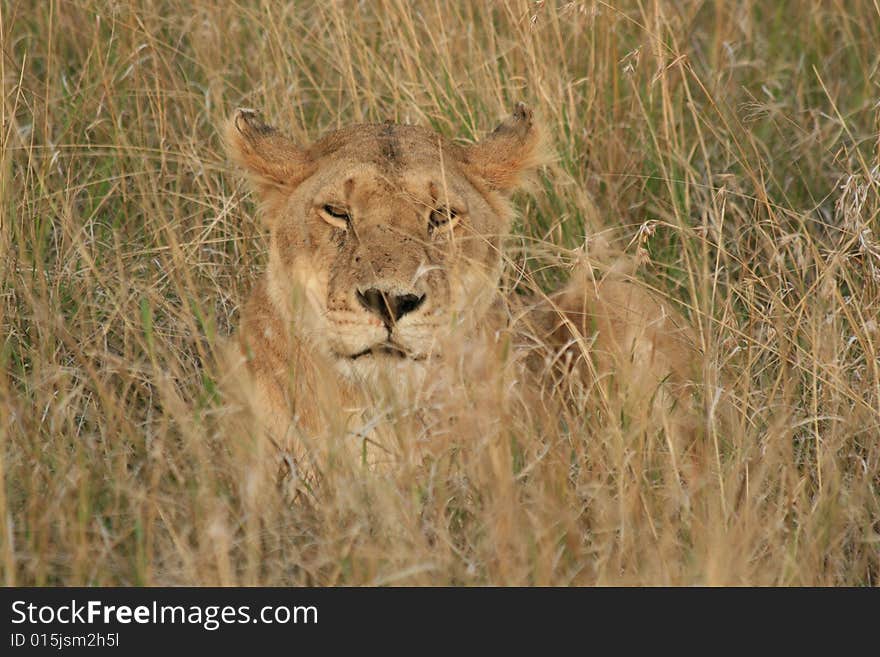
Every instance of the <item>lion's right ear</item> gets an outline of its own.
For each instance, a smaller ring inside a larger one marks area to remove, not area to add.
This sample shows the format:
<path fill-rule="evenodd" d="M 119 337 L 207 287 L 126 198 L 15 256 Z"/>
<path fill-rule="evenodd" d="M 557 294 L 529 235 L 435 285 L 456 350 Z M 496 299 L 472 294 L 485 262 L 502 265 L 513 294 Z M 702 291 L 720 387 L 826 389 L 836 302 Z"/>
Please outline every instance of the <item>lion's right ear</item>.
<path fill-rule="evenodd" d="M 230 157 L 245 170 L 262 202 L 271 203 L 283 197 L 310 174 L 313 167 L 305 151 L 273 127 L 263 122 L 256 110 L 239 108 L 228 121 L 225 128 L 225 141 Z"/>
<path fill-rule="evenodd" d="M 493 189 L 505 193 L 509 193 L 530 179 L 539 167 L 552 161 L 552 154 L 542 126 L 535 120 L 532 110 L 522 103 L 518 103 L 512 115 L 498 126 L 492 133 L 482 140 L 466 148 L 466 164 Z"/>

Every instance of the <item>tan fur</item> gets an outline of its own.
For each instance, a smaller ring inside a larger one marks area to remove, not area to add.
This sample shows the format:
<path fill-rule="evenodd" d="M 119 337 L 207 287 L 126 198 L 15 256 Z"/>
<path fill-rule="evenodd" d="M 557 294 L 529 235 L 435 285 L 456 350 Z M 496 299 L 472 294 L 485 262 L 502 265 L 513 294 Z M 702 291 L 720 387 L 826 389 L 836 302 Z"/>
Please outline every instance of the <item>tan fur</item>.
<path fill-rule="evenodd" d="M 499 294 L 502 238 L 508 233 L 512 214 L 507 198 L 548 158 L 544 140 L 530 110 L 519 104 L 512 115 L 485 139 L 471 146 L 460 146 L 425 128 L 388 124 L 352 126 L 325 136 L 310 146 L 299 146 L 262 122 L 254 111 L 240 109 L 227 125 L 226 138 L 232 158 L 246 170 L 259 197 L 270 234 L 270 256 L 266 274 L 243 310 L 238 350 L 229 367 L 245 394 L 245 402 L 278 447 L 303 461 L 319 447 L 307 444 L 328 417 L 363 422 L 377 406 L 377 389 L 392 389 L 395 395 L 408 395 L 417 407 L 438 409 L 437 394 L 462 388 L 457 382 L 492 379 L 499 368 L 511 367 L 511 378 L 528 386 L 559 369 L 560 362 L 579 369 L 584 382 L 602 382 L 604 374 L 617 373 L 616 389 L 622 386 L 647 406 L 656 402 L 660 386 L 672 387 L 677 397 L 692 374 L 694 350 L 682 318 L 639 285 L 620 276 L 596 278 L 586 272 L 575 276 L 567 288 L 545 300 L 522 308 Z M 421 436 L 420 424 L 441 428 L 447 420 L 429 420 L 415 413 L 411 430 Z M 506 344 L 531 345 L 510 357 Z M 483 404 L 506 403 L 487 391 Z M 431 228 L 434 220 L 454 223 Z M 380 349 L 389 340 L 395 348 Z"/>

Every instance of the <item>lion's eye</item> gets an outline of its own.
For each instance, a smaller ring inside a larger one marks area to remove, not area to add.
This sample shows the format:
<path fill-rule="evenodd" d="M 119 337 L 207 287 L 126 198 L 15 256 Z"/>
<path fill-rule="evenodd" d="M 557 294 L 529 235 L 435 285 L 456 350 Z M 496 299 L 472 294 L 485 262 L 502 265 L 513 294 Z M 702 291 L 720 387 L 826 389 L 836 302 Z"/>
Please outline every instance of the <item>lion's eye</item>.
<path fill-rule="evenodd" d="M 433 210 L 429 217 L 429 231 L 433 233 L 440 230 L 452 228 L 458 222 L 458 213 L 455 209 L 447 207 L 440 207 Z"/>
<path fill-rule="evenodd" d="M 329 204 L 325 204 L 321 209 L 321 216 L 326 222 L 335 227 L 342 229 L 346 229 L 351 221 L 351 217 L 349 212 L 346 208 Z"/>

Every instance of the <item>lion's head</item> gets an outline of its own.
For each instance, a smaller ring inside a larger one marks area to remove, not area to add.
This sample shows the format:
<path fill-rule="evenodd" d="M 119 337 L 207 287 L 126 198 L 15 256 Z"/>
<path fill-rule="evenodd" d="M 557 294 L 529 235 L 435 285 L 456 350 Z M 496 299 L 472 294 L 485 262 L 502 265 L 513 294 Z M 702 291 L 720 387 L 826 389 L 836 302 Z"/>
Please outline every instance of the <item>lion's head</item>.
<path fill-rule="evenodd" d="M 520 103 L 512 115 L 483 140 L 470 146 L 456 144 L 425 128 L 389 123 L 352 126 L 326 135 L 309 146 L 300 146 L 261 121 L 255 111 L 238 110 L 227 126 L 226 137 L 232 157 L 248 172 L 270 231 L 269 294 L 290 325 L 308 341 L 338 363 L 344 372 L 383 362 L 422 361 L 437 353 L 445 334 L 476 325 L 496 296 L 501 264 L 501 240 L 509 228 L 512 214 L 507 197 L 543 160 L 542 140 L 531 111 Z"/>

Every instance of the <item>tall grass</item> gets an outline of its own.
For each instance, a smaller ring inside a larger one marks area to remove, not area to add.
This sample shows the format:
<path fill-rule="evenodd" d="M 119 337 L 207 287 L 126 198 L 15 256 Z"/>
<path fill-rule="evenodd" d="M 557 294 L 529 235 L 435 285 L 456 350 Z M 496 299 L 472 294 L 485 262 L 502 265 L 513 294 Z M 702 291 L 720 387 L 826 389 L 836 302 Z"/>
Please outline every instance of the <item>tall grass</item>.
<path fill-rule="evenodd" d="M 605 2 L 250 2 L 228 3 L 0 0 L 0 581 L 8 585 L 89 584 L 680 584 L 877 585 L 880 580 L 880 139 L 880 6 L 870 2 L 659 1 Z M 251 465 L 255 438 L 229 429 L 214 353 L 237 324 L 240 307 L 265 263 L 267 240 L 247 191 L 225 160 L 216 129 L 235 106 L 255 106 L 301 141 L 354 121 L 392 119 L 428 125 L 447 135 L 476 139 L 521 99 L 531 103 L 550 129 L 559 157 L 536 195 L 522 195 L 509 272 L 523 270 L 548 288 L 564 279 L 574 258 L 598 238 L 639 258 L 638 278 L 679 303 L 695 327 L 705 360 L 704 426 L 695 445 L 672 445 L 662 427 L 636 427 L 594 391 L 584 390 L 576 410 L 550 405 L 478 418 L 432 463 L 411 463 L 379 473 L 345 461 L 323 463 L 324 482 L 313 498 L 293 500 Z M 731 419 L 716 426 L 713 402 L 730 398 Z"/>

